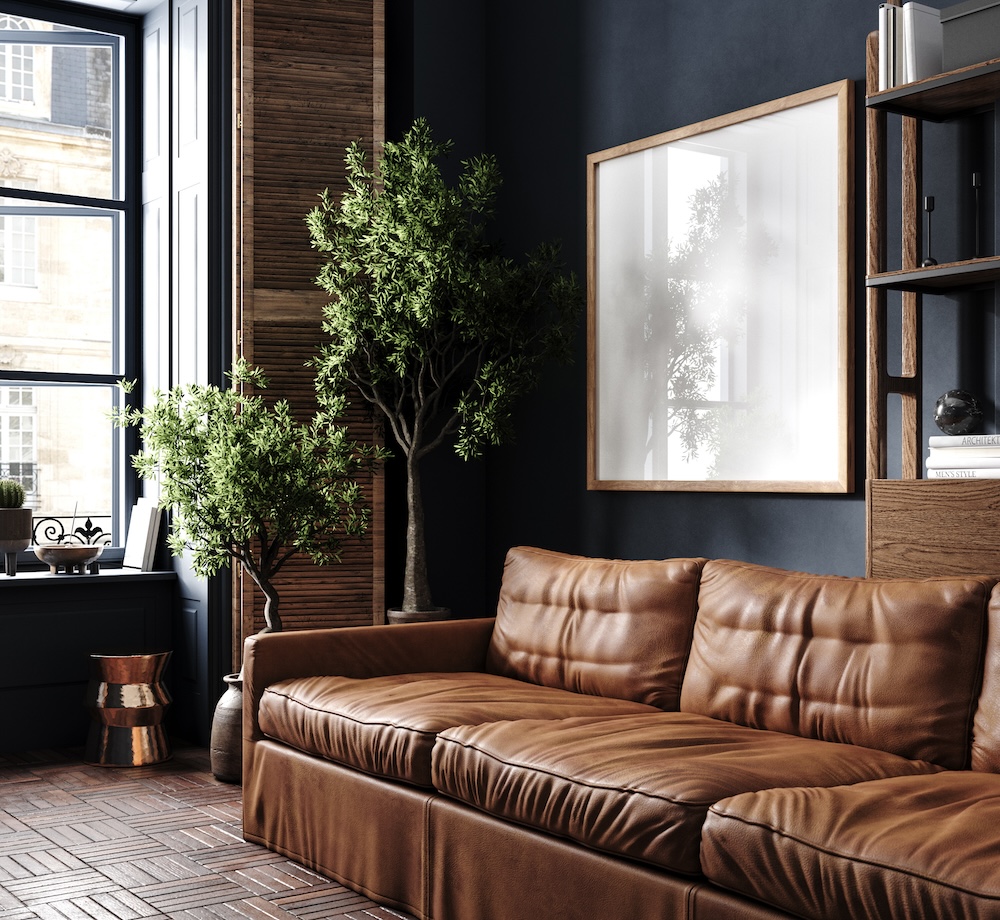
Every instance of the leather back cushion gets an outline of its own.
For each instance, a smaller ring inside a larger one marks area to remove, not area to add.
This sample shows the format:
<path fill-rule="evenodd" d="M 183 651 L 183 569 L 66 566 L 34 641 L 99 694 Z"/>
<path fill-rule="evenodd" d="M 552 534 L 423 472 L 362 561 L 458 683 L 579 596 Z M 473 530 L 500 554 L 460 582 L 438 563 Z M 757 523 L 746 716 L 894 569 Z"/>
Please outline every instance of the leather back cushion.
<path fill-rule="evenodd" d="M 507 553 L 494 631 L 487 658 L 487 671 L 540 684 L 594 695 L 633 700 L 669 710 L 676 710 L 695 617 L 702 559 L 672 559 L 660 561 L 626 561 L 588 558 L 517 546 Z"/>
<path fill-rule="evenodd" d="M 983 683 L 974 722 L 971 769 L 1000 774 L 1000 585 L 994 588 L 991 598 Z"/>
<path fill-rule="evenodd" d="M 982 673 L 987 610 L 994 580 L 983 577 L 880 580 L 810 575 L 730 561 L 710 561 L 704 567 L 690 661 L 682 688 L 681 709 L 741 724 L 824 740 L 857 744 L 955 769 L 968 767 L 973 716 Z"/>

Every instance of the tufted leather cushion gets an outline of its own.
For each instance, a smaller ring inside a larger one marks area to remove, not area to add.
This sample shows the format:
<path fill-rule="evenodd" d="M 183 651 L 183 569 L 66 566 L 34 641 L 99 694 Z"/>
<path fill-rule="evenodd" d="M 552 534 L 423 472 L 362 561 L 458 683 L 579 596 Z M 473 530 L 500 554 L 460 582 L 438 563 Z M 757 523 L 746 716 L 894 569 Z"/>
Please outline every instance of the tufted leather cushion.
<path fill-rule="evenodd" d="M 587 696 L 480 673 L 446 672 L 355 679 L 335 676 L 296 678 L 273 683 L 262 694 L 259 711 L 260 730 L 267 736 L 303 751 L 378 776 L 383 776 L 422 786 L 430 786 L 431 749 L 439 732 L 450 726 L 524 717 L 556 719 L 587 714 L 602 715 L 656 710 L 639 703 Z"/>
<path fill-rule="evenodd" d="M 518 546 L 507 553 L 494 630 L 487 657 L 488 671 L 534 683 L 588 694 L 634 700 L 666 709 L 676 709 L 696 610 L 701 559 L 673 559 L 661 561 L 627 561 L 585 558 Z"/>
<path fill-rule="evenodd" d="M 899 777 L 834 788 L 777 789 L 736 796 L 712 806 L 704 826 L 701 863 L 707 876 L 722 886 L 814 920 L 887 920 L 940 920 L 945 917 L 966 920 L 997 920 L 1000 910 L 1000 777 L 969 772 L 946 772 L 935 775 Z"/>
<path fill-rule="evenodd" d="M 972 743 L 972 769 L 1000 774 L 1000 584 L 993 589 L 989 609 L 989 624 L 985 656 L 983 684 L 975 716 Z"/>
<path fill-rule="evenodd" d="M 685 874 L 698 874 L 701 828 L 710 804 L 741 791 L 759 790 L 779 783 L 791 785 L 835 785 L 894 775 L 934 772 L 940 768 L 883 752 L 746 728 L 695 715 L 659 712 L 614 717 L 493 723 L 449 729 L 440 735 L 432 753 L 432 781 L 440 791 L 491 815 L 578 842 L 596 850 L 630 858 Z"/>
<path fill-rule="evenodd" d="M 982 668 L 988 603 L 994 580 L 974 577 L 915 580 L 877 580 L 808 575 L 732 561 L 709 561 L 704 567 L 691 655 L 681 694 L 681 709 L 744 725 L 829 741 L 851 743 L 959 769 L 968 765 L 970 735 Z"/>

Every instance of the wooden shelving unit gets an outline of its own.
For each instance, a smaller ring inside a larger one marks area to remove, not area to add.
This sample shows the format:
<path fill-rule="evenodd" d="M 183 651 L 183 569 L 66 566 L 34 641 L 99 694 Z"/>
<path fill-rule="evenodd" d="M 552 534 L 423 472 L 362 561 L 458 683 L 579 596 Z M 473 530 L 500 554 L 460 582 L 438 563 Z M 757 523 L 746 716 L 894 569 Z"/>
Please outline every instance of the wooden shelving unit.
<path fill-rule="evenodd" d="M 1000 282 L 1000 255 L 926 267 L 921 266 L 921 127 L 924 120 L 943 121 L 992 107 L 1000 97 L 1000 58 L 888 90 L 878 91 L 878 34 L 868 37 L 866 118 L 868 234 L 866 264 L 867 360 L 867 574 L 871 577 L 890 577 L 985 573 L 1000 575 L 1000 548 L 995 533 L 1000 520 L 1000 480 L 922 480 L 924 444 L 920 414 L 921 295 L 967 290 Z M 887 271 L 886 222 L 887 114 L 902 116 L 902 268 Z M 902 399 L 901 480 L 887 479 L 887 403 L 892 394 Z M 901 373 L 888 374 L 887 292 L 901 290 Z"/>

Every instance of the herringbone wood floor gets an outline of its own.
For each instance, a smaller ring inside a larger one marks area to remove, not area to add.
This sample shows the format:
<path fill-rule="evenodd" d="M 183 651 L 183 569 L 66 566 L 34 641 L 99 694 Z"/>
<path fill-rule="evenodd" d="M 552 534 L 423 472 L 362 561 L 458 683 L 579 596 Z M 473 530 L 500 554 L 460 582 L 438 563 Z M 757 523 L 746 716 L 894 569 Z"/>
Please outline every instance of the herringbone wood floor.
<path fill-rule="evenodd" d="M 382 907 L 274 853 L 242 840 L 240 787 L 217 782 L 211 774 L 206 750 L 181 748 L 166 764 L 136 768 L 105 768 L 83 764 L 79 752 L 44 752 L 0 757 L 0 916 L 5 920 L 131 920 L 135 918 L 173 918 L 187 920 L 412 920 L 405 915 Z"/>

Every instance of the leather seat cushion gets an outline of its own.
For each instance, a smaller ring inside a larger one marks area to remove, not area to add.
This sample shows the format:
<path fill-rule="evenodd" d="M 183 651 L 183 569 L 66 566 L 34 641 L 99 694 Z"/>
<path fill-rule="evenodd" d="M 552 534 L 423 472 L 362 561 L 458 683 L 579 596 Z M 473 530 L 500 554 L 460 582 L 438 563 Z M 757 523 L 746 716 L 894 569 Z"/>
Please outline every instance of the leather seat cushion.
<path fill-rule="evenodd" d="M 885 752 L 748 728 L 693 714 L 656 712 L 607 718 L 579 718 L 556 722 L 526 721 L 458 727 L 441 733 L 433 753 L 433 782 L 441 792 L 498 817 L 566 838 L 603 852 L 629 857 L 680 873 L 699 873 L 699 848 L 702 825 L 710 805 L 738 792 L 764 789 L 777 785 L 837 785 L 893 775 L 933 772 L 940 768 Z"/>
<path fill-rule="evenodd" d="M 702 837 L 704 872 L 716 883 L 807 918 L 939 920 L 945 918 L 981 920 L 1000 916 L 1000 775 L 948 771 L 934 776 L 911 776 L 879 780 L 846 787 L 779 789 L 741 795 L 717 803 L 709 812 Z"/>
<path fill-rule="evenodd" d="M 445 672 L 395 675 L 365 679 L 329 676 L 288 679 L 269 686 L 260 697 L 259 722 L 263 734 L 301 750 L 373 774 L 429 787 L 431 750 L 438 733 L 447 727 L 516 718 L 557 719 L 590 714 L 601 715 L 655 711 L 646 704 L 578 694 L 489 674 Z"/>

